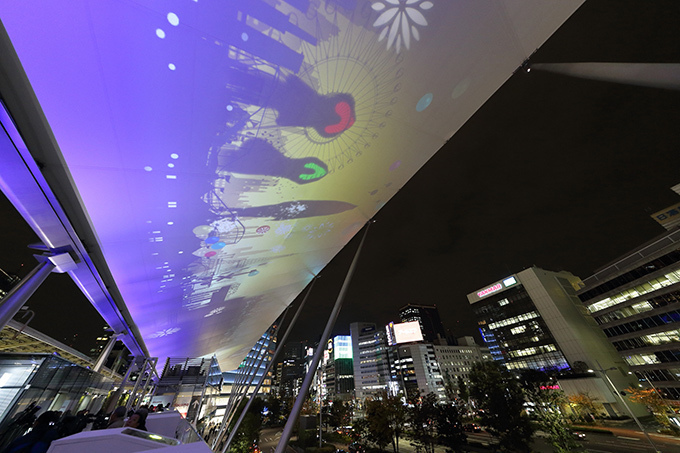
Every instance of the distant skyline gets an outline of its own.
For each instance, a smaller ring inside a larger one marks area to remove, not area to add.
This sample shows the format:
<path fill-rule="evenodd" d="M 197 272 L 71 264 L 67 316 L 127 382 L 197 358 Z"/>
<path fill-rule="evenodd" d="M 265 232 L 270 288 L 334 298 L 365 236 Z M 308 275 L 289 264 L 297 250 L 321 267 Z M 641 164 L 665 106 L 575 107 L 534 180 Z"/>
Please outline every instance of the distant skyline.
<path fill-rule="evenodd" d="M 350 322 L 367 321 L 381 325 L 398 318 L 398 309 L 409 303 L 438 306 L 444 326 L 456 336 L 479 335 L 465 295 L 532 265 L 553 271 L 566 270 L 583 279 L 622 254 L 665 231 L 649 215 L 680 200 L 670 187 L 680 182 L 680 92 L 591 81 L 537 71 L 516 73 L 377 214 L 333 334 L 348 334 Z M 530 58 L 530 63 L 594 61 L 629 62 L 677 62 L 677 25 L 680 21 L 680 5 L 673 1 L 612 1 L 587 2 Z M 28 303 L 37 311 L 31 326 L 61 341 L 77 332 L 80 344 L 96 337 L 104 323 L 66 275 L 52 275 Z M 357 236 L 323 270 L 292 339 L 318 339 L 358 243 Z M 22 221 L 10 220 L 12 208 L 2 196 L 0 211 L 5 215 L 1 223 L 0 268 L 23 275 L 36 264 L 25 245 L 38 240 Z"/>

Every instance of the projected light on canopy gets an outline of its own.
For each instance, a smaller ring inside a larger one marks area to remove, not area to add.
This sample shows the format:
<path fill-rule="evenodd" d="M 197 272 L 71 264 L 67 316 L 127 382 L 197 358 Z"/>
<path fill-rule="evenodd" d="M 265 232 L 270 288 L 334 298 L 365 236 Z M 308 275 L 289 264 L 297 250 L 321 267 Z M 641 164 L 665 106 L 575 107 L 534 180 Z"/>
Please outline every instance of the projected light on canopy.
<path fill-rule="evenodd" d="M 138 1 L 92 0 L 57 2 L 45 0 L 4 4 L 0 16 L 51 127 L 72 179 L 61 183 L 74 185 L 121 295 L 153 356 L 196 356 L 217 352 L 223 370 L 235 367 L 268 326 L 376 211 L 383 206 L 579 5 L 581 1 L 480 2 L 476 0 L 325 0 Z"/>

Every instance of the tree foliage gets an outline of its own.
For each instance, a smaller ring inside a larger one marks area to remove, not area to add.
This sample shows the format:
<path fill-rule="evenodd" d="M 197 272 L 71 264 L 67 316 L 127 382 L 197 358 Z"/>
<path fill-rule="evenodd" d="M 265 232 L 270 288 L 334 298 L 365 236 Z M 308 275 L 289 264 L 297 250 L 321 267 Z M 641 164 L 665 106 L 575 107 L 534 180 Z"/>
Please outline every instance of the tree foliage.
<path fill-rule="evenodd" d="M 431 393 L 421 399 L 419 404 L 410 409 L 409 416 L 412 432 L 412 444 L 418 452 L 433 453 L 436 444 L 440 444 L 446 447 L 446 452 L 458 452 L 467 441 L 461 422 L 461 414 L 456 406 L 449 404 L 439 404 L 437 396 Z"/>
<path fill-rule="evenodd" d="M 261 414 L 264 407 L 264 403 L 258 396 L 253 402 L 250 407 L 230 445 L 230 451 L 234 453 L 247 453 L 251 451 L 254 444 L 258 443 L 260 431 L 262 425 Z M 232 430 L 238 416 L 244 408 L 247 401 L 245 398 L 240 405 L 237 413 L 231 423 L 230 429 Z"/>
<path fill-rule="evenodd" d="M 524 370 L 520 376 L 527 399 L 533 404 L 535 413 L 540 429 L 547 433 L 549 441 L 557 453 L 565 453 L 576 450 L 580 446 L 574 441 L 561 408 L 567 403 L 567 399 L 561 390 L 551 388 L 551 378 L 545 373 L 538 370 Z"/>
<path fill-rule="evenodd" d="M 436 406 L 437 402 L 437 397 L 432 392 L 421 399 L 420 403 L 413 406 L 409 412 L 409 418 L 411 425 L 411 436 L 412 440 L 411 444 L 415 447 L 416 452 L 434 453 L 434 449 L 437 439 L 437 432 L 436 428 L 437 416 Z"/>
<path fill-rule="evenodd" d="M 585 421 L 591 422 L 594 421 L 594 417 L 597 413 L 596 403 L 596 399 L 592 397 L 586 392 L 580 392 L 567 397 L 568 402 L 574 410 L 579 418 Z"/>
<path fill-rule="evenodd" d="M 473 365 L 470 375 L 471 386 L 469 390 L 471 397 L 475 399 L 480 412 L 481 421 L 492 435 L 498 437 L 501 448 L 506 451 L 531 452 L 530 445 L 533 430 L 529 418 L 523 411 L 524 395 L 519 381 L 500 365 L 494 362 L 478 362 Z"/>
<path fill-rule="evenodd" d="M 379 398 L 366 402 L 367 439 L 382 451 L 392 442 L 393 434 L 391 427 L 388 420 L 388 408 Z"/>
<path fill-rule="evenodd" d="M 382 450 L 391 443 L 395 453 L 399 451 L 399 439 L 401 435 L 406 417 L 406 411 L 401 401 L 398 397 L 389 395 L 383 392 L 374 399 L 366 401 L 366 438 L 372 443 Z"/>
<path fill-rule="evenodd" d="M 348 425 L 351 419 L 352 409 L 349 403 L 345 403 L 343 400 L 338 400 L 334 401 L 330 407 L 328 418 L 329 422 L 332 427 L 337 427 L 344 426 Z"/>
<path fill-rule="evenodd" d="M 677 427 L 671 422 L 668 414 L 669 410 L 668 406 L 659 393 L 654 388 L 636 388 L 630 387 L 625 389 L 628 399 L 635 403 L 643 404 L 653 413 L 655 418 L 661 425 L 674 431 L 678 431 Z"/>
<path fill-rule="evenodd" d="M 267 398 L 266 406 L 269 411 L 268 418 L 269 424 L 277 424 L 281 422 L 284 417 L 284 403 L 281 398 L 272 393 L 270 393 Z"/>
<path fill-rule="evenodd" d="M 460 452 L 463 445 L 467 444 L 467 437 L 463 429 L 461 419 L 462 415 L 458 406 L 451 404 L 437 406 L 436 422 L 439 439 L 439 443 L 446 448 L 447 453 Z"/>
<path fill-rule="evenodd" d="M 469 392 L 467 386 L 465 382 L 461 376 L 458 376 L 457 380 L 458 390 L 458 395 L 461 400 L 466 404 L 467 404 L 469 397 Z"/>

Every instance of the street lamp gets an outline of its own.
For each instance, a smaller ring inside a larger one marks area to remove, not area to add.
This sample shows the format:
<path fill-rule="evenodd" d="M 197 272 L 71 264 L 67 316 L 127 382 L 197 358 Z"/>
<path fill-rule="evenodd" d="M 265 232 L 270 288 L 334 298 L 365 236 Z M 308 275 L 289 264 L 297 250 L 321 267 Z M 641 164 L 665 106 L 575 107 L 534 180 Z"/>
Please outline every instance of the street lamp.
<path fill-rule="evenodd" d="M 652 381 L 647 373 L 643 369 L 639 372 L 644 376 L 647 383 L 661 399 L 664 403 L 668 411 L 674 415 L 667 418 L 675 425 L 675 429 L 680 429 L 680 422 L 677 417 L 675 411 L 668 403 L 658 390 Z"/>
<path fill-rule="evenodd" d="M 635 415 L 625 400 L 622 396 L 617 390 L 613 383 L 607 374 L 607 371 L 616 370 L 618 369 L 616 367 L 612 367 L 607 369 L 588 369 L 587 372 L 592 373 L 599 372 L 604 377 L 606 381 L 610 386 L 614 393 L 620 400 L 630 415 L 635 421 L 640 429 L 643 433 L 652 447 L 656 453 L 661 453 L 656 446 L 639 420 Z M 598 366 L 601 366 L 598 361 Z"/>

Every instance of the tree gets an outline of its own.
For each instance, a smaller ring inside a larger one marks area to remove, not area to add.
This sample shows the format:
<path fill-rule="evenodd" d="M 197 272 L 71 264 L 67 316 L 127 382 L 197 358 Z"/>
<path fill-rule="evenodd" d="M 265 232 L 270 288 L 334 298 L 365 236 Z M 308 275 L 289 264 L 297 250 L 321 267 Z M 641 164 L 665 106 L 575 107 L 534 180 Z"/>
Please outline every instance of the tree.
<path fill-rule="evenodd" d="M 393 437 L 392 436 L 393 452 L 398 453 L 399 451 L 399 440 L 403 431 L 403 428 L 406 421 L 407 413 L 406 409 L 400 397 L 386 394 L 384 391 L 381 395 L 383 401 L 387 408 L 386 415 L 388 419 L 388 422 L 391 428 Z"/>
<path fill-rule="evenodd" d="M 548 439 L 554 448 L 554 452 L 563 453 L 573 451 L 579 447 L 573 438 L 565 419 L 561 407 L 568 402 L 562 390 L 551 388 L 551 378 L 544 372 L 537 370 L 524 370 L 520 377 L 527 398 L 533 405 L 540 429 L 548 434 Z"/>
<path fill-rule="evenodd" d="M 411 444 L 416 448 L 416 452 L 434 453 L 434 449 L 437 439 L 437 395 L 430 393 L 421 399 L 420 403 L 413 406 L 410 411 L 409 416 L 412 432 L 412 440 Z"/>
<path fill-rule="evenodd" d="M 455 401 L 458 396 L 457 388 L 448 370 L 445 369 L 443 377 L 444 384 L 444 388 L 447 398 L 451 401 Z"/>
<path fill-rule="evenodd" d="M 652 388 L 644 388 L 646 389 L 629 387 L 625 389 L 626 395 L 632 402 L 643 404 L 654 414 L 654 416 L 659 423 L 667 428 L 677 432 L 678 428 L 671 422 L 668 415 L 669 407 L 658 392 Z"/>
<path fill-rule="evenodd" d="M 251 451 L 254 444 L 259 442 L 260 429 L 262 425 L 261 418 L 261 414 L 264 407 L 264 402 L 257 396 L 250 407 L 230 445 L 230 452 L 237 453 L 247 453 Z M 248 400 L 244 399 L 239 406 L 238 410 L 231 422 L 230 430 L 232 429 L 239 415 L 245 407 Z"/>
<path fill-rule="evenodd" d="M 462 427 L 460 410 L 453 404 L 439 404 L 437 395 L 430 393 L 421 399 L 420 403 L 414 406 L 409 412 L 409 418 L 411 423 L 413 444 L 417 452 L 433 453 L 436 444 L 440 444 L 446 447 L 446 451 L 451 453 L 460 451 L 461 447 L 467 442 L 467 438 Z"/>
<path fill-rule="evenodd" d="M 382 450 L 391 442 L 395 453 L 399 452 L 399 439 L 401 435 L 406 418 L 406 410 L 400 398 L 389 395 L 384 391 L 372 399 L 365 401 L 365 408 L 366 416 L 361 423 L 355 423 L 355 432 L 360 429 L 364 438 Z"/>
<path fill-rule="evenodd" d="M 269 423 L 275 425 L 281 422 L 284 417 L 283 410 L 283 401 L 279 397 L 272 393 L 270 393 L 267 398 L 267 407 L 269 411 Z"/>
<path fill-rule="evenodd" d="M 446 448 L 447 453 L 460 452 L 463 445 L 467 444 L 467 437 L 463 429 L 461 419 L 461 413 L 458 407 L 452 404 L 437 405 L 436 420 L 436 426 L 439 438 L 438 442 Z"/>
<path fill-rule="evenodd" d="M 470 394 L 475 400 L 480 411 L 481 421 L 492 435 L 498 437 L 501 448 L 506 451 L 529 452 L 533 430 L 529 419 L 523 411 L 524 399 L 524 394 L 520 386 L 520 381 L 512 375 L 500 365 L 494 362 L 478 362 L 473 365 L 470 375 Z"/>
<path fill-rule="evenodd" d="M 567 396 L 567 399 L 570 405 L 574 410 L 579 418 L 585 421 L 590 422 L 594 421 L 594 414 L 597 414 L 597 410 L 595 403 L 596 399 L 592 397 L 586 392 L 580 392 L 577 394 Z"/>
<path fill-rule="evenodd" d="M 466 405 L 468 403 L 467 402 L 469 398 L 469 394 L 466 383 L 465 382 L 461 376 L 458 376 L 457 381 L 459 398 L 465 402 Z"/>
<path fill-rule="evenodd" d="M 366 436 L 369 441 L 377 446 L 382 451 L 392 442 L 393 434 L 392 428 L 389 423 L 387 412 L 388 409 L 381 399 L 374 399 L 366 402 L 366 415 L 367 429 Z"/>
<path fill-rule="evenodd" d="M 349 425 L 348 424 L 351 418 L 351 408 L 349 404 L 342 401 L 343 400 L 339 400 L 333 402 L 330 408 L 328 419 L 332 427 L 337 427 Z"/>

